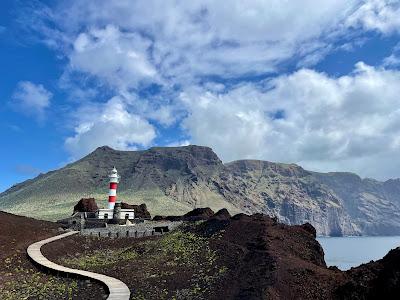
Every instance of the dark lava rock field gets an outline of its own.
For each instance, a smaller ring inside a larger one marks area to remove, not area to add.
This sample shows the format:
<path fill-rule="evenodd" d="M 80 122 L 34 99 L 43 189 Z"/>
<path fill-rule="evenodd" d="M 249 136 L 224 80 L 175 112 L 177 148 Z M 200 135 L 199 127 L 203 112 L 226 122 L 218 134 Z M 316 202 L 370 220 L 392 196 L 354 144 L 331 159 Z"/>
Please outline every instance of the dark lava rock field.
<path fill-rule="evenodd" d="M 291 226 L 279 223 L 277 220 L 261 214 L 250 215 L 240 214 L 230 217 L 224 210 L 214 214 L 209 208 L 195 210 L 180 218 L 188 220 L 177 230 L 162 236 L 136 239 L 130 238 L 118 239 L 96 238 L 75 236 L 67 240 L 55 242 L 44 247 L 45 255 L 61 264 L 104 273 L 124 281 L 131 289 L 132 299 L 398 299 L 400 272 L 400 249 L 393 250 L 381 260 L 363 265 L 345 272 L 334 267 L 326 268 L 323 249 L 315 238 L 316 230 L 309 224 Z"/>

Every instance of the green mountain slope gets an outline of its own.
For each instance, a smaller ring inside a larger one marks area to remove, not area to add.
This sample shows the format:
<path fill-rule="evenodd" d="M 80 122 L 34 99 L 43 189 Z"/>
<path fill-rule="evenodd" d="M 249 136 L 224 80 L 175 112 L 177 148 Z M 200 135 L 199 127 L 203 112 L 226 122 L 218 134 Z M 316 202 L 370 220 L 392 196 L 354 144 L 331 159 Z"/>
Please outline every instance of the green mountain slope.
<path fill-rule="evenodd" d="M 400 180 L 381 182 L 369 179 L 363 179 L 352 173 L 319 173 L 307 171 L 296 165 L 252 160 L 244 160 L 223 164 L 214 152 L 209 147 L 193 146 L 184 147 L 154 148 L 143 151 L 119 151 L 106 147 L 100 147 L 87 156 L 58 170 L 52 171 L 17 185 L 0 194 L 0 209 L 17 214 L 52 220 L 63 217 L 71 213 L 73 205 L 82 197 L 95 197 L 100 205 L 105 205 L 108 191 L 108 172 L 115 165 L 121 177 L 118 192 L 119 199 L 134 204 L 146 203 L 151 213 L 165 215 L 182 214 L 196 207 L 210 207 L 215 210 L 225 207 L 232 213 L 243 212 L 249 213 L 260 212 L 275 216 L 285 223 L 294 224 L 309 222 L 315 226 L 319 234 L 326 235 L 383 234 L 400 234 Z"/>

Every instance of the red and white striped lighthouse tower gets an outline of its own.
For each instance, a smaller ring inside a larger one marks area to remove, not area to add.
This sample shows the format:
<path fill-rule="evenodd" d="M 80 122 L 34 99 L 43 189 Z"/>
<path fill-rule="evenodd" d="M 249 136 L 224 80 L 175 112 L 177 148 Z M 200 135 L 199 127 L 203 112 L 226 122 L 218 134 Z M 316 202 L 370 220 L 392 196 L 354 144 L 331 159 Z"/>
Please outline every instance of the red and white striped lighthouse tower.
<path fill-rule="evenodd" d="M 109 209 L 114 209 L 115 204 L 117 197 L 117 188 L 119 181 L 120 176 L 119 176 L 117 171 L 115 167 L 114 167 L 111 172 L 109 176 L 110 179 L 109 184 L 109 197 L 108 201 L 109 205 Z"/>

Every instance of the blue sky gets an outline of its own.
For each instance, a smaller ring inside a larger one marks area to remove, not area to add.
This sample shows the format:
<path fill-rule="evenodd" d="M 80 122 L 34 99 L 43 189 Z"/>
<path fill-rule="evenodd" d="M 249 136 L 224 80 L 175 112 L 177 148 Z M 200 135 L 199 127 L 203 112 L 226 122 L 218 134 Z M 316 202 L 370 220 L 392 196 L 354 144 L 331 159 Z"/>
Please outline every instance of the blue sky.
<path fill-rule="evenodd" d="M 62 166 L 91 152 L 97 147 L 106 144 L 116 149 L 134 150 L 158 146 L 197 144 L 210 146 L 225 161 L 248 158 L 297 163 L 308 169 L 319 171 L 353 171 L 364 177 L 382 179 L 400 177 L 400 1 L 379 0 L 353 1 L 327 0 L 322 8 L 313 0 L 287 2 L 277 1 L 214 1 L 6 1 L 0 2 L 0 132 L 2 161 L 0 165 L 0 192 L 16 183 Z"/>

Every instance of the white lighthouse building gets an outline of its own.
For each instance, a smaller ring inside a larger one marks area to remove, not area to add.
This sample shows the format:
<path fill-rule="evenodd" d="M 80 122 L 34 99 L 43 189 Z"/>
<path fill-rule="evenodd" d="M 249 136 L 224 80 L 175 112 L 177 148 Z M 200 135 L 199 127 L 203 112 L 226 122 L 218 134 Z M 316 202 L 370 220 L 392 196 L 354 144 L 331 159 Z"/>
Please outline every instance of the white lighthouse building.
<path fill-rule="evenodd" d="M 100 219 L 106 219 L 123 220 L 134 219 L 134 209 L 121 209 L 121 201 L 117 201 L 117 190 L 120 177 L 116 168 L 114 166 L 113 168 L 108 176 L 109 178 L 109 182 L 108 205 L 108 209 L 99 209 L 97 217 Z"/>
<path fill-rule="evenodd" d="M 108 177 L 109 177 L 109 187 L 108 208 L 113 210 L 117 199 L 117 189 L 120 177 L 118 174 L 117 170 L 114 166 L 111 172 Z"/>

